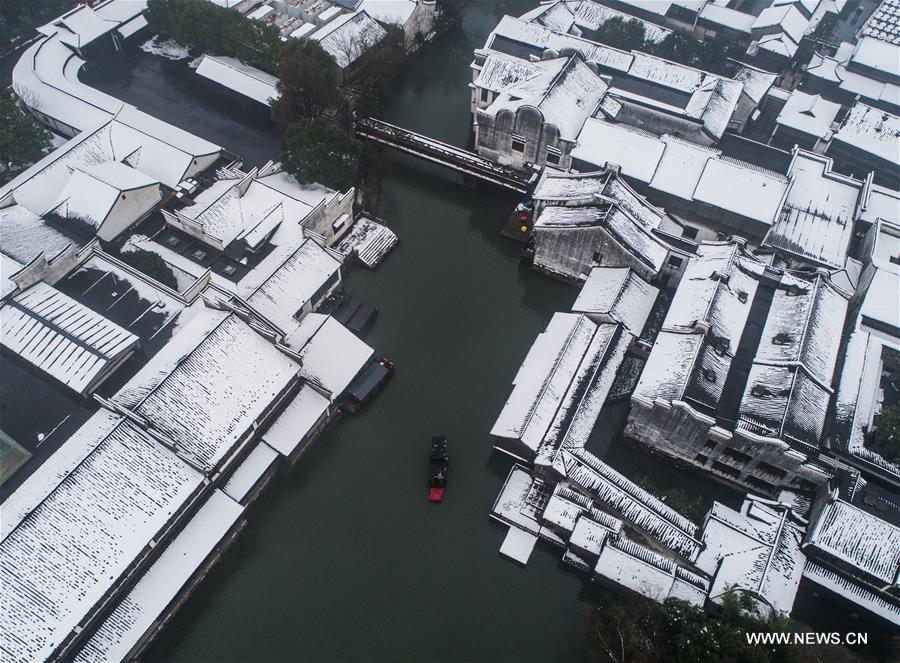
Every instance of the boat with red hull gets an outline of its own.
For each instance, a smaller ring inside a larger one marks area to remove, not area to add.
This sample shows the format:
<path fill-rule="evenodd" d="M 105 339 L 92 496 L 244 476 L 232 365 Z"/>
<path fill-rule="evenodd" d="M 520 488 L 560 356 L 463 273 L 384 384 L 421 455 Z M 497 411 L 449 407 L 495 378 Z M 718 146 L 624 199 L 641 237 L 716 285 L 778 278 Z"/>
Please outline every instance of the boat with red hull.
<path fill-rule="evenodd" d="M 432 438 L 429 466 L 429 502 L 442 502 L 446 486 L 449 461 L 447 452 L 448 448 L 446 437 L 437 436 Z"/>

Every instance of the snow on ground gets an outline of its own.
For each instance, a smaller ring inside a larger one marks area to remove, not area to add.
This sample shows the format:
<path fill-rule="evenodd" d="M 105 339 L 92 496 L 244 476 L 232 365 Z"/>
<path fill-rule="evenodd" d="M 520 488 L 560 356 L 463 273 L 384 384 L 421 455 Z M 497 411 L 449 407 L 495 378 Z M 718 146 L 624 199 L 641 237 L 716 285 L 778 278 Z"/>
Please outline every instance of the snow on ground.
<path fill-rule="evenodd" d="M 160 41 L 158 37 L 154 37 L 141 44 L 140 47 L 145 52 L 176 61 L 190 57 L 189 49 L 178 44 L 171 40 Z"/>

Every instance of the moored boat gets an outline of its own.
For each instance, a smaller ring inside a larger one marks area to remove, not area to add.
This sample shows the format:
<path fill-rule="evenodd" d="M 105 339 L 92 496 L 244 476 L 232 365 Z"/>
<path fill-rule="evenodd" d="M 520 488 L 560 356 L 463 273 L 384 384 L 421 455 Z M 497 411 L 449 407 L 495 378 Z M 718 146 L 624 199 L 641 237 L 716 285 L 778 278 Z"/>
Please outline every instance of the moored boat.
<path fill-rule="evenodd" d="M 448 467 L 449 463 L 448 454 L 448 447 L 446 438 L 440 436 L 432 437 L 429 467 L 429 502 L 442 502 L 447 481 Z"/>

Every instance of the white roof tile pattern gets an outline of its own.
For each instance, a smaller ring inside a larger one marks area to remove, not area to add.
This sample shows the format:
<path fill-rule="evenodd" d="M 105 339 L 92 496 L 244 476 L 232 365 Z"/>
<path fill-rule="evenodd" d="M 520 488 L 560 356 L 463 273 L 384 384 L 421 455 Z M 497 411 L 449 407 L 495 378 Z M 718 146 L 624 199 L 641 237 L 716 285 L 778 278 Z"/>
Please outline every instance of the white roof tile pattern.
<path fill-rule="evenodd" d="M 0 321 L 2 328 L 0 339 L 4 347 L 78 393 L 83 393 L 93 387 L 102 374 L 135 347 L 139 338 L 47 284 L 40 282 L 14 297 L 0 308 Z"/>
<path fill-rule="evenodd" d="M 244 508 L 220 490 L 215 490 L 196 514 L 114 610 L 76 656 L 75 661 L 123 660 L 196 571 L 241 515 Z"/>
<path fill-rule="evenodd" d="M 57 463 L 41 465 L 23 487 L 33 508 L 14 525 L 5 527 L 4 538 L 0 544 L 0 555 L 6 561 L 0 570 L 4 610 L 0 612 L 0 646 L 14 660 L 40 660 L 47 658 L 121 575 L 204 480 L 202 475 L 128 420 L 104 414 L 88 421 L 81 431 L 63 445 L 62 460 L 80 456 L 80 463 L 60 475 Z"/>

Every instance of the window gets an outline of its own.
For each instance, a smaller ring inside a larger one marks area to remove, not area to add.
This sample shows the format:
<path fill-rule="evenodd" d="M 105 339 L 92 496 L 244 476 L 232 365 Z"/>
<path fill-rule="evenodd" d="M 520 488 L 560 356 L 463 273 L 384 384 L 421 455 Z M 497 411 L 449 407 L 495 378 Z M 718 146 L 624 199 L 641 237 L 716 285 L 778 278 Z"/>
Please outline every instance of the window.
<path fill-rule="evenodd" d="M 712 450 L 716 448 L 717 445 L 715 441 L 707 439 L 704 445 L 704 449 Z"/>
<path fill-rule="evenodd" d="M 698 454 L 695 458 L 694 461 L 699 464 L 704 465 L 708 461 L 708 457 L 702 454 Z"/>
<path fill-rule="evenodd" d="M 747 483 L 761 490 L 766 493 L 770 494 L 774 492 L 776 488 L 773 484 L 770 483 L 752 476 L 748 476 L 746 479 Z"/>
<path fill-rule="evenodd" d="M 179 242 L 179 241 L 178 237 L 174 235 L 170 235 L 166 240 L 166 242 L 169 246 L 174 247 L 178 246 Z"/>
<path fill-rule="evenodd" d="M 752 457 L 746 454 L 731 448 L 726 447 L 723 451 L 723 455 L 727 458 L 739 464 L 745 464 L 752 460 Z"/>
<path fill-rule="evenodd" d="M 798 486 L 802 490 L 812 492 L 816 487 L 814 483 L 805 479 L 801 478 L 796 478 L 793 483 Z"/>
<path fill-rule="evenodd" d="M 745 304 L 748 300 L 748 293 L 744 291 L 738 291 L 737 296 L 740 302 Z"/>
<path fill-rule="evenodd" d="M 717 376 L 714 370 L 710 369 L 705 369 L 703 372 L 704 377 L 708 382 L 715 383 L 717 379 Z"/>
<path fill-rule="evenodd" d="M 672 255 L 669 259 L 668 264 L 672 267 L 676 269 L 680 268 L 683 263 L 683 259 L 681 257 Z"/>
<path fill-rule="evenodd" d="M 685 226 L 683 230 L 683 237 L 693 240 L 698 236 L 699 229 L 694 227 L 689 226 Z"/>
<path fill-rule="evenodd" d="M 714 461 L 712 465 L 713 469 L 725 475 L 736 479 L 740 477 L 740 473 L 738 470 L 718 461 Z"/>
<path fill-rule="evenodd" d="M 481 90 L 481 101 L 484 102 L 488 102 L 490 98 L 490 92 L 488 89 L 484 88 L 482 89 Z"/>
<path fill-rule="evenodd" d="M 548 150 L 546 158 L 546 162 L 551 165 L 559 165 L 561 155 L 557 152 L 550 150 Z"/>
<path fill-rule="evenodd" d="M 237 271 L 237 268 L 232 264 L 227 264 L 223 269 L 223 271 L 226 275 L 230 276 L 234 275 Z"/>
<path fill-rule="evenodd" d="M 524 152 L 525 146 L 525 138 L 514 134 L 512 138 L 512 151 L 515 152 L 520 153 Z"/>
<path fill-rule="evenodd" d="M 786 476 L 786 472 L 779 468 L 762 461 L 757 463 L 756 468 L 759 471 L 766 474 L 780 478 L 784 478 Z"/>
<path fill-rule="evenodd" d="M 201 249 L 196 249 L 192 254 L 193 257 L 197 260 L 201 261 L 203 260 L 207 257 L 207 253 Z"/>

